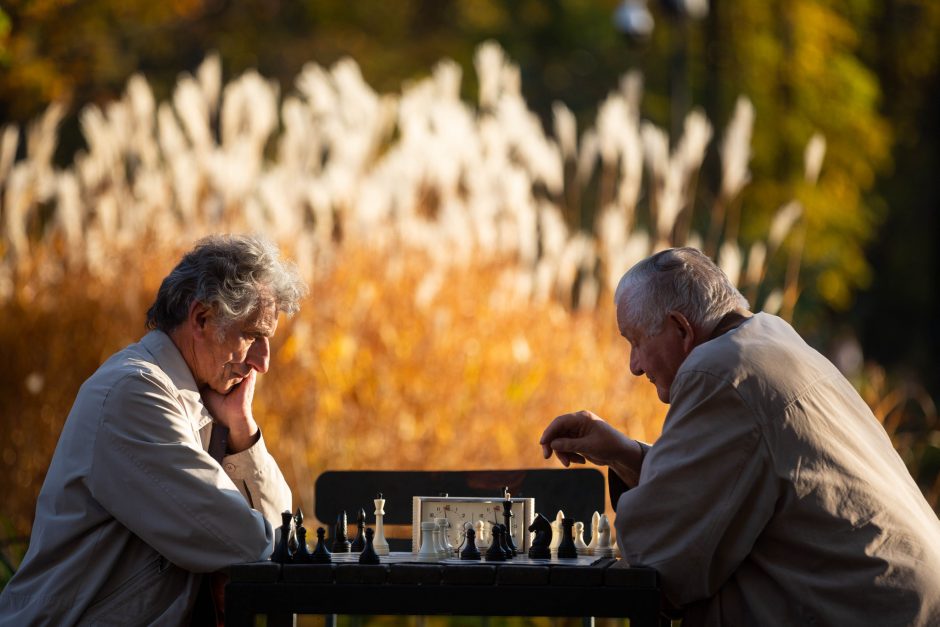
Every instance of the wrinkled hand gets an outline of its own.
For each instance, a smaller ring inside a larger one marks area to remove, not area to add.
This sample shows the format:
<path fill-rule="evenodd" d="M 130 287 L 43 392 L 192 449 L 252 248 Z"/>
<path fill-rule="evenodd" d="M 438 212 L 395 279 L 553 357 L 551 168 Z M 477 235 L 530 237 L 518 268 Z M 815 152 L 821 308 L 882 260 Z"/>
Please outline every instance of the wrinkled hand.
<path fill-rule="evenodd" d="M 201 390 L 202 399 L 212 416 L 220 423 L 229 428 L 228 447 L 231 452 L 240 452 L 250 447 L 257 440 L 258 428 L 252 413 L 252 405 L 256 381 L 256 372 L 252 370 L 244 379 L 225 394 L 218 393 L 207 386 Z"/>
<path fill-rule="evenodd" d="M 586 460 L 598 465 L 609 466 L 630 485 L 635 485 L 642 459 L 642 450 L 637 442 L 623 434 L 590 411 L 581 411 L 562 415 L 555 418 L 544 431 L 539 441 L 544 456 L 547 460 L 553 453 L 566 468 L 572 463 L 584 464 Z"/>

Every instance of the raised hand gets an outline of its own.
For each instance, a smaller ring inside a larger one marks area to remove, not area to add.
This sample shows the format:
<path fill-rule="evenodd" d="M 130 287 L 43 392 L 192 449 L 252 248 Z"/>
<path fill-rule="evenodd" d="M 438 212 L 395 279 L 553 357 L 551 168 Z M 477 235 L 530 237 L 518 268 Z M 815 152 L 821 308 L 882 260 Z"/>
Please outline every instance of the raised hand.
<path fill-rule="evenodd" d="M 584 464 L 586 460 L 598 465 L 608 465 L 630 485 L 635 485 L 642 459 L 642 450 L 638 443 L 620 432 L 590 411 L 580 411 L 557 416 L 543 432 L 539 442 L 542 447 L 543 456 L 548 459 L 553 453 L 566 468 L 572 463 Z"/>
<path fill-rule="evenodd" d="M 218 393 L 207 386 L 201 390 L 202 399 L 209 411 L 215 419 L 229 429 L 228 446 L 231 452 L 239 452 L 250 447 L 258 439 L 258 427 L 253 417 L 252 406 L 257 374 L 253 368 L 244 379 L 225 394 Z"/>

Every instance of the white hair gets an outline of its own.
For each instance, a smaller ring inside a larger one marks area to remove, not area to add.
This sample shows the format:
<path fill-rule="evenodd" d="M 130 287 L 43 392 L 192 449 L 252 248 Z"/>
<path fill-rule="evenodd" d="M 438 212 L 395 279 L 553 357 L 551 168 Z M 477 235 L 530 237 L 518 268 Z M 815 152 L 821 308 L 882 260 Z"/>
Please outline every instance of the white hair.
<path fill-rule="evenodd" d="M 616 290 L 614 300 L 617 307 L 622 308 L 629 324 L 651 336 L 658 333 L 669 312 L 676 311 L 684 315 L 694 327 L 707 330 L 713 329 L 724 315 L 737 309 L 749 309 L 749 303 L 716 264 L 699 250 L 689 247 L 664 250 L 634 265 L 621 279 Z"/>

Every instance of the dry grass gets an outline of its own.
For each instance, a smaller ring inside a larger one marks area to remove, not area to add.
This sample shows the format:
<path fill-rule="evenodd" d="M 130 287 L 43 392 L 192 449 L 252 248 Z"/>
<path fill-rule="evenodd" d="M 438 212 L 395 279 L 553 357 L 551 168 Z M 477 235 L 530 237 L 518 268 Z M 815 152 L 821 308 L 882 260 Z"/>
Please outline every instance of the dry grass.
<path fill-rule="evenodd" d="M 599 106 L 596 126 L 579 133 L 569 110 L 556 105 L 554 137 L 546 135 L 520 95 L 518 70 L 491 44 L 476 56 L 481 92 L 478 107 L 459 101 L 460 70 L 446 61 L 430 77 L 391 97 L 374 94 L 348 59 L 327 71 L 311 64 L 297 80 L 297 92 L 280 100 L 276 88 L 251 72 L 222 87 L 217 59 L 209 59 L 194 76 L 181 79 L 171 103 L 156 103 L 143 77 L 131 79 L 124 100 L 81 114 L 89 150 L 64 171 L 51 165 L 61 107 L 55 105 L 28 130 L 26 157 L 16 161 L 17 128 L 0 131 L 0 382 L 0 469 L 8 485 L 0 515 L 6 534 L 28 534 L 37 494 L 64 420 L 80 385 L 109 354 L 143 335 L 145 312 L 162 278 L 198 236 L 210 231 L 261 231 L 273 236 L 298 263 L 313 289 L 300 314 L 282 323 L 275 340 L 272 371 L 260 381 L 254 409 L 295 493 L 295 504 L 312 513 L 312 482 L 323 469 L 432 469 L 535 467 L 556 463 L 543 460 L 536 440 L 547 422 L 561 412 L 589 408 L 640 440 L 655 441 L 665 412 L 650 385 L 629 376 L 627 346 L 616 333 L 609 292 L 622 271 L 657 248 L 690 242 L 708 247 L 757 308 L 789 314 L 799 291 L 799 245 L 787 250 L 783 242 L 801 234 L 802 207 L 795 201 L 780 209 L 764 240 L 745 243 L 726 238 L 721 242 L 690 230 L 699 169 L 713 130 L 701 112 L 690 113 L 683 136 L 672 151 L 664 131 L 639 118 L 640 80 L 632 74 Z M 859 384 L 935 505 L 940 491 L 929 455 L 940 449 L 907 429 L 911 393 L 874 377 Z M 725 221 L 747 176 L 752 113 L 743 99 L 720 142 L 724 177 L 712 220 Z M 806 182 L 815 184 L 825 144 L 815 136 L 807 153 Z M 591 232 L 572 231 L 564 221 L 585 214 L 598 217 Z M 789 268 L 785 286 L 764 284 L 773 268 Z M 938 434 L 932 417 L 922 433 Z"/>

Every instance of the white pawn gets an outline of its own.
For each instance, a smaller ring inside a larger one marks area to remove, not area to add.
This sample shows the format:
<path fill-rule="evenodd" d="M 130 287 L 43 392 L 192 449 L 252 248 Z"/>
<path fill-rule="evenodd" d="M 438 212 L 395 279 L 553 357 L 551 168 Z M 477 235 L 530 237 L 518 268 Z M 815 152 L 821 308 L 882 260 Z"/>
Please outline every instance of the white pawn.
<path fill-rule="evenodd" d="M 438 528 L 436 522 L 432 521 L 421 521 L 421 546 L 416 559 L 421 562 L 437 562 L 440 558 L 434 536 Z"/>
<path fill-rule="evenodd" d="M 578 520 L 574 525 L 575 535 L 574 544 L 579 556 L 588 554 L 588 547 L 584 541 L 584 524 Z"/>
<path fill-rule="evenodd" d="M 614 555 L 613 556 L 618 558 L 622 557 L 619 545 L 618 546 L 616 531 L 614 527 L 611 531 L 611 547 L 613 551 Z"/>
<path fill-rule="evenodd" d="M 596 510 L 592 516 L 591 540 L 588 546 L 588 554 L 593 555 L 598 542 L 598 530 L 600 515 Z"/>
<path fill-rule="evenodd" d="M 598 527 L 598 544 L 595 548 L 594 555 L 600 557 L 613 557 L 614 553 L 610 543 L 610 539 L 611 533 L 609 521 L 606 514 L 601 514 Z"/>
<path fill-rule="evenodd" d="M 476 543 L 477 547 L 482 551 L 488 549 L 490 545 L 490 539 L 488 531 L 488 523 L 483 520 L 478 520 L 477 524 Z"/>
<path fill-rule="evenodd" d="M 380 492 L 374 501 L 375 507 L 375 511 L 376 527 L 373 542 L 373 547 L 378 555 L 389 555 L 389 546 L 384 534 L 384 508 L 385 500 Z"/>
<path fill-rule="evenodd" d="M 552 553 L 556 553 L 559 546 L 562 540 L 562 536 L 563 530 L 562 521 L 564 518 L 564 514 L 562 510 L 559 510 L 554 521 L 551 523 L 552 529 L 552 537 L 549 548 Z"/>

